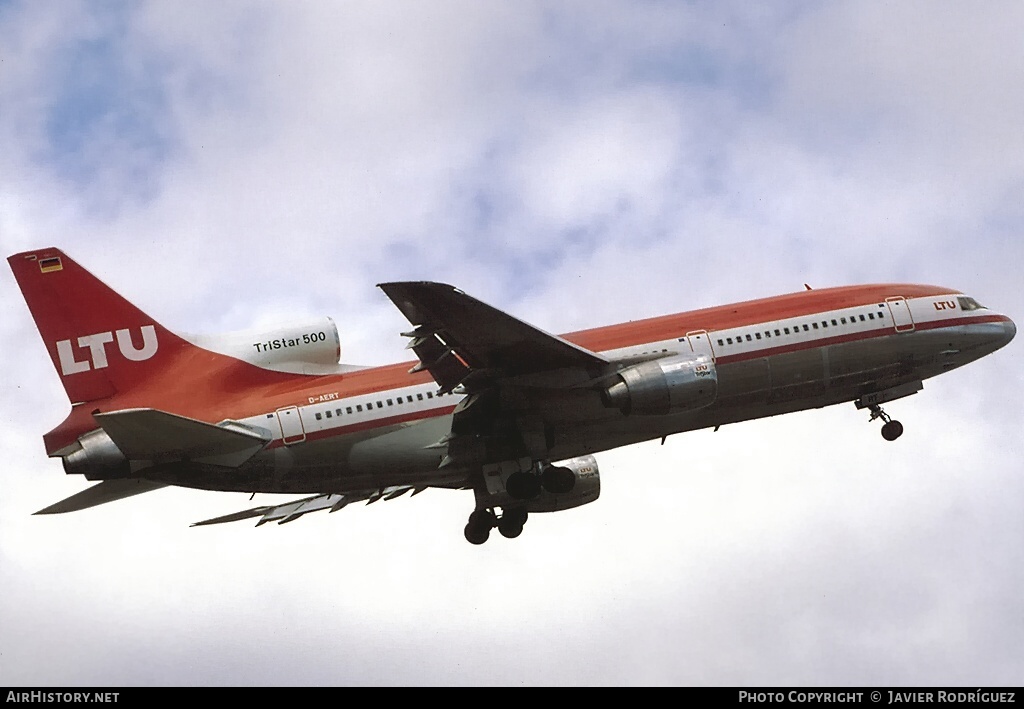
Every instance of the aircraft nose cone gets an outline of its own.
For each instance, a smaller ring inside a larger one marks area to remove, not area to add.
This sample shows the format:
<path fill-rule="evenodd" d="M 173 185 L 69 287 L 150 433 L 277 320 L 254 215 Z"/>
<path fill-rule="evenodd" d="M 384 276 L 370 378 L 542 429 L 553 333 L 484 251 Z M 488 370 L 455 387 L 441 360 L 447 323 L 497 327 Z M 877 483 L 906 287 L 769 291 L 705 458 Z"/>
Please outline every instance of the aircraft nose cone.
<path fill-rule="evenodd" d="M 1016 333 L 1016 327 L 1014 322 L 1008 318 L 1003 325 L 1004 331 L 1004 335 L 1005 339 L 1004 344 L 1008 344 L 1014 337 Z"/>

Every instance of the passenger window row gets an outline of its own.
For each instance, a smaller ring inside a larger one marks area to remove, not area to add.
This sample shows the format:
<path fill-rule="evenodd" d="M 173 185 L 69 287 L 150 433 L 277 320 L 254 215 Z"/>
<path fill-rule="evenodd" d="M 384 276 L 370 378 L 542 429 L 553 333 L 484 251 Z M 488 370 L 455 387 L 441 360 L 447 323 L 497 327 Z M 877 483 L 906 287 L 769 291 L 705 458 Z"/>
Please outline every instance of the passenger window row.
<path fill-rule="evenodd" d="M 427 392 L 414 395 L 408 395 L 404 397 L 398 397 L 373 401 L 365 403 L 365 411 L 371 411 L 375 409 L 382 409 L 386 406 L 393 406 L 407 404 L 434 398 L 435 394 L 431 392 Z M 325 418 L 341 417 L 355 413 L 360 413 L 364 411 L 364 404 L 356 404 L 350 406 L 342 407 L 315 413 L 315 419 L 319 421 Z M 452 396 L 450 392 L 446 394 L 441 393 L 435 395 L 439 398 L 443 396 Z"/>
<path fill-rule="evenodd" d="M 839 327 L 877 319 L 883 320 L 883 312 L 869 311 L 865 313 L 859 313 L 846 317 L 835 318 L 798 324 L 791 327 L 784 327 L 743 334 L 733 337 L 717 338 L 717 344 L 722 347 L 730 345 L 766 339 L 816 330 L 823 330 L 832 327 Z M 884 303 L 877 306 L 884 309 Z"/>

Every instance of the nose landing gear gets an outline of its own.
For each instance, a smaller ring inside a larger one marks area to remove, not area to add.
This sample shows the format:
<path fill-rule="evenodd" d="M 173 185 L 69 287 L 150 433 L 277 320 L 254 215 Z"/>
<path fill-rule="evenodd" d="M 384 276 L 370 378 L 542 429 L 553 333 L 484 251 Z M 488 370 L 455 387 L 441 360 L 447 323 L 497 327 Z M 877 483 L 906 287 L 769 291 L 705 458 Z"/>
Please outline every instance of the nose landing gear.
<path fill-rule="evenodd" d="M 883 438 L 888 441 L 894 441 L 902 435 L 903 427 L 900 422 L 892 419 L 882 410 L 880 404 L 909 396 L 914 394 L 922 389 L 923 385 L 921 381 L 912 381 L 893 387 L 864 394 L 854 401 L 857 409 L 867 408 L 871 413 L 870 421 L 880 418 L 885 422 L 881 430 Z"/>
<path fill-rule="evenodd" d="M 884 423 L 881 430 L 882 437 L 888 441 L 894 441 L 902 435 L 903 431 L 903 425 L 897 420 L 891 419 L 882 409 L 879 405 L 875 404 L 868 407 L 871 414 L 870 420 L 873 421 L 878 418 L 882 419 Z"/>

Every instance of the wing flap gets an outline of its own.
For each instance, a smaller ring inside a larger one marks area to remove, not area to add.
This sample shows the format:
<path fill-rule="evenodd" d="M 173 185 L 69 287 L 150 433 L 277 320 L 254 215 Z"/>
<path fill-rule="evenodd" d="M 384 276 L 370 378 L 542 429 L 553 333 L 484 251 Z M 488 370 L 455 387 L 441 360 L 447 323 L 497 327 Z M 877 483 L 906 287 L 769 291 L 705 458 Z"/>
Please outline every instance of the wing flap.
<path fill-rule="evenodd" d="M 414 495 L 424 489 L 411 486 L 391 486 L 383 488 L 378 488 L 342 494 L 328 494 L 318 495 L 277 505 L 262 506 L 194 523 L 190 526 L 204 526 L 244 520 L 259 517 L 258 526 L 274 521 L 283 524 L 296 520 L 307 513 L 325 510 L 335 512 L 354 502 L 365 500 L 370 504 L 380 499 L 392 500 L 412 490 Z"/>
<path fill-rule="evenodd" d="M 160 461 L 181 459 L 230 467 L 237 467 L 253 456 L 270 441 L 270 432 L 259 432 L 234 422 L 216 425 L 154 409 L 141 408 L 94 414 L 94 418 L 126 457 L 132 460 Z"/>

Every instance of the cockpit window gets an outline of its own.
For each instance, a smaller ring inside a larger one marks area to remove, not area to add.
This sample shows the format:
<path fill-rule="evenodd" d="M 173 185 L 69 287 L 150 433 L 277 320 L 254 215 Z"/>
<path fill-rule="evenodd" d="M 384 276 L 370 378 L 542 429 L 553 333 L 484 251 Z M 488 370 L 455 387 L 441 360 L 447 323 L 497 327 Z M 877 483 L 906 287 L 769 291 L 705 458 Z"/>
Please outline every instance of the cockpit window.
<path fill-rule="evenodd" d="M 958 297 L 957 299 L 962 310 L 966 311 L 970 311 L 982 309 L 987 309 L 974 299 L 970 297 Z"/>

